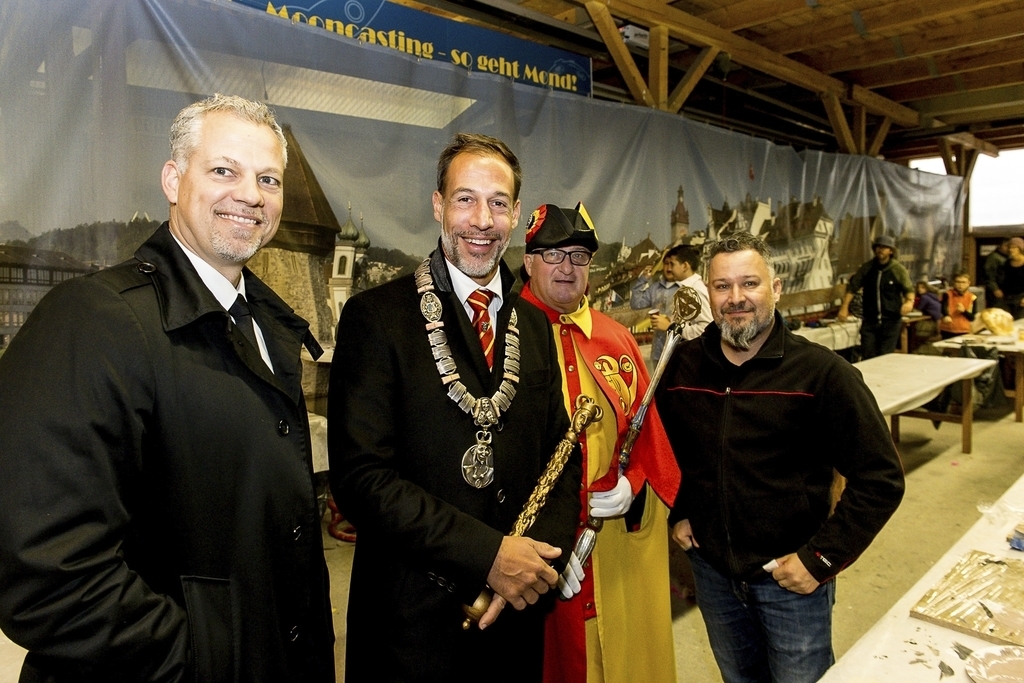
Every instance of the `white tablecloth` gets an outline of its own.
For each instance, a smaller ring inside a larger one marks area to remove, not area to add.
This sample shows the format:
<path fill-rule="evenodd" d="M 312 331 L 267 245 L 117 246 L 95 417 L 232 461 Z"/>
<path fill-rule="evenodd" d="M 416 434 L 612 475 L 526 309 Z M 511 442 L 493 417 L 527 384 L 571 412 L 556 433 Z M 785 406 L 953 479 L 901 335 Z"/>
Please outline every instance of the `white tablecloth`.
<path fill-rule="evenodd" d="M 995 646 L 990 642 L 912 617 L 909 612 L 925 593 L 940 581 L 962 556 L 971 550 L 978 550 L 1002 557 L 1021 559 L 1021 553 L 1010 549 L 1005 538 L 1024 515 L 1024 477 L 1020 477 L 1003 495 L 990 511 L 971 527 L 933 566 L 821 679 L 821 683 L 937 683 L 940 679 L 939 662 L 945 663 L 955 674 L 941 678 L 950 683 L 966 683 L 971 680 L 965 671 L 965 664 L 952 648 L 955 642 L 975 651 Z"/>
<path fill-rule="evenodd" d="M 844 322 L 832 322 L 817 328 L 804 327 L 798 328 L 794 333 L 833 350 L 840 350 L 859 345 L 859 339 L 860 319 L 851 319 Z"/>
<path fill-rule="evenodd" d="M 996 361 L 992 360 L 891 353 L 854 364 L 861 372 L 866 383 L 875 397 L 880 409 L 884 415 L 893 415 L 920 407 L 937 396 L 947 386 L 961 379 L 976 377 L 987 368 L 995 365 Z"/>

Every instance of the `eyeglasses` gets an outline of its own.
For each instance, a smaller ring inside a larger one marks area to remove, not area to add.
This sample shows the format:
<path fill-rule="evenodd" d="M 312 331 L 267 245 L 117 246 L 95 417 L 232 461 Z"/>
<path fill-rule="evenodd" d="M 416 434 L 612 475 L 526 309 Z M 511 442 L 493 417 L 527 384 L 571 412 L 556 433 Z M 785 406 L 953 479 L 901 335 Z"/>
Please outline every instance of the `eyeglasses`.
<path fill-rule="evenodd" d="M 584 250 L 578 251 L 567 251 L 552 248 L 550 249 L 529 252 L 532 254 L 539 255 L 544 262 L 551 265 L 561 264 L 567 256 L 573 266 L 585 266 L 591 263 L 594 254 Z"/>

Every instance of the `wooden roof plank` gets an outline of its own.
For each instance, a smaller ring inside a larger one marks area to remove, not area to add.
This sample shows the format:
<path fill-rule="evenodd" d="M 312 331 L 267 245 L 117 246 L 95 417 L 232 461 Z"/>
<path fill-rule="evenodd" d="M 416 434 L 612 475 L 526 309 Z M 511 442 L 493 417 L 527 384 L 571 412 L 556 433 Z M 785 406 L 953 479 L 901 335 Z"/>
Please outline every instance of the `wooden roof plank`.
<path fill-rule="evenodd" d="M 903 102 L 1004 86 L 1024 83 L 1024 63 L 1017 63 L 977 71 L 910 83 L 886 89 L 883 94 L 894 101 Z"/>
<path fill-rule="evenodd" d="M 734 31 L 771 22 L 786 17 L 813 10 L 808 4 L 806 0 L 741 0 L 699 15 L 700 18 L 727 30 Z"/>
<path fill-rule="evenodd" d="M 704 46 L 710 46 L 729 53 L 733 61 L 820 94 L 828 93 L 845 98 L 848 88 L 846 84 L 792 59 L 773 52 L 755 43 L 689 14 L 668 6 L 654 6 L 642 7 L 632 4 L 626 0 L 589 0 L 586 4 L 589 13 L 591 7 L 604 8 L 611 14 L 647 26 L 659 24 L 666 26 L 674 37 L 689 43 Z M 896 123 L 907 126 L 919 125 L 919 115 L 912 109 L 878 96 L 869 102 L 860 102 L 875 112 L 891 116 Z M 884 112 L 875 108 L 882 102 L 886 102 Z"/>
<path fill-rule="evenodd" d="M 1004 41 L 991 42 L 946 53 L 903 60 L 897 63 L 881 65 L 843 73 L 843 78 L 872 89 L 966 72 L 1010 64 L 1019 64 L 1024 62 L 1024 36 Z"/>
<path fill-rule="evenodd" d="M 893 62 L 910 57 L 945 52 L 962 47 L 1024 35 L 1024 9 L 1014 11 L 989 16 L 966 23 L 960 22 L 922 30 L 883 40 L 875 40 L 845 49 L 833 48 L 807 56 L 805 63 L 824 74 L 859 69 L 878 64 Z"/>
<path fill-rule="evenodd" d="M 859 13 L 862 24 L 872 35 L 884 31 L 890 31 L 921 23 L 963 14 L 968 10 L 972 11 L 999 4 L 1004 4 L 1006 0 L 972 0 L 969 5 L 962 0 L 930 0 L 926 3 L 919 0 L 899 0 L 863 10 Z M 781 54 L 788 54 L 817 48 L 854 38 L 861 34 L 851 13 L 819 19 L 800 27 L 784 30 L 758 41 L 762 45 Z"/>

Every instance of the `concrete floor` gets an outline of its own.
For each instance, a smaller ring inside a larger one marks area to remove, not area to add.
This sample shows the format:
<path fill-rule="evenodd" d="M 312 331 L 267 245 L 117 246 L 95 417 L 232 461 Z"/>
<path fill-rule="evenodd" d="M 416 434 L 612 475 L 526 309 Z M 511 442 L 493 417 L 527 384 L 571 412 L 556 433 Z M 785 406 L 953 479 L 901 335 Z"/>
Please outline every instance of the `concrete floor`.
<path fill-rule="evenodd" d="M 959 425 L 943 424 L 937 432 L 927 420 L 901 420 L 902 441 L 899 445 L 907 473 L 908 487 L 903 504 L 867 552 L 838 578 L 833 638 L 837 658 L 853 645 L 981 515 L 978 508 L 996 500 L 1024 471 L 1024 424 L 1014 422 L 1011 411 L 985 411 L 976 416 L 973 454 L 961 454 Z M 673 613 L 679 683 L 719 683 L 721 679 L 709 649 L 702 620 L 691 599 L 684 555 L 673 555 Z M 325 534 L 325 553 L 332 576 L 332 599 L 334 604 L 339 682 L 344 676 L 345 609 L 353 547 Z M 0 683 L 16 683 L 23 652 L 0 634 Z"/>

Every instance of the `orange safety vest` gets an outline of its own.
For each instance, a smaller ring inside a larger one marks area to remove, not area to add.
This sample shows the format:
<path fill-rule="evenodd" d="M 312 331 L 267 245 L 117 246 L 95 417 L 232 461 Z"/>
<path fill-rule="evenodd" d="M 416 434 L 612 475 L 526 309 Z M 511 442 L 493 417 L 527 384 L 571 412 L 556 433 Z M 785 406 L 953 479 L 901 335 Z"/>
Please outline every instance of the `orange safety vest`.
<path fill-rule="evenodd" d="M 976 299 L 976 295 L 968 290 L 960 295 L 955 289 L 951 288 L 946 292 L 948 313 L 952 320 L 947 322 L 943 319 L 940 323 L 940 330 L 958 334 L 969 333 L 972 331 L 971 326 L 971 321 L 966 318 L 963 313 L 957 310 L 957 305 L 961 303 L 966 311 L 971 311 L 973 305 Z"/>

